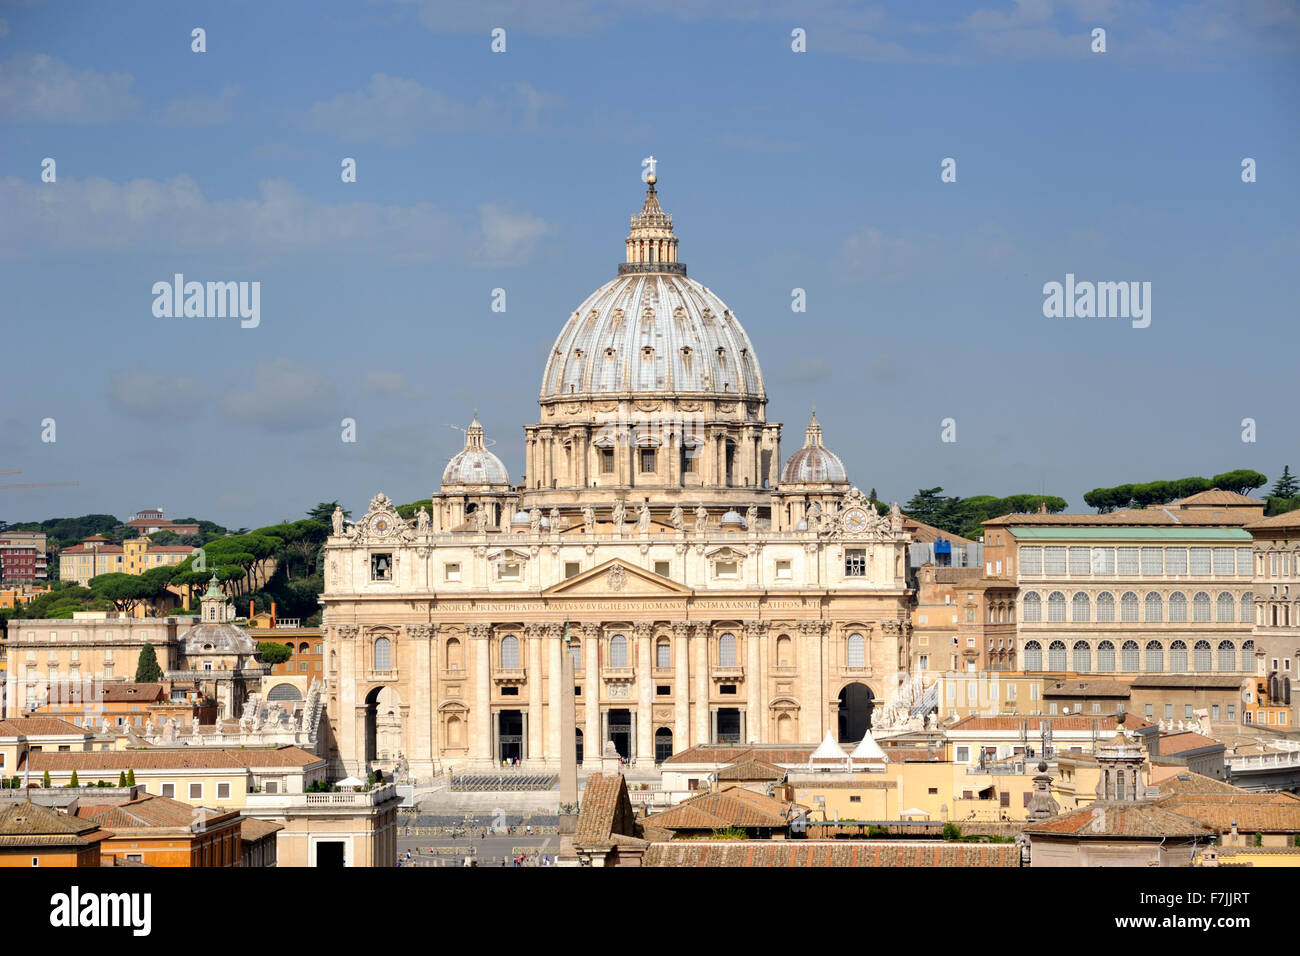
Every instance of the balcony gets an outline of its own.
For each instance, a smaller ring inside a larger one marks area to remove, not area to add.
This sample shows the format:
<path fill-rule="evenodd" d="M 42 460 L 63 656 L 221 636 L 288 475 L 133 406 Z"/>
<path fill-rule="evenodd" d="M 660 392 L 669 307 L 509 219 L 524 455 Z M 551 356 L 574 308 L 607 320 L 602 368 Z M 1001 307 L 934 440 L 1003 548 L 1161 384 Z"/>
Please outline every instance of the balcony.
<path fill-rule="evenodd" d="M 364 673 L 364 680 L 371 682 L 387 682 L 399 679 L 399 671 L 395 668 L 381 670 L 367 669 Z"/>
<path fill-rule="evenodd" d="M 519 686 L 526 682 L 527 676 L 526 670 L 522 668 L 498 668 L 493 671 L 493 681 L 499 686 Z"/>
<path fill-rule="evenodd" d="M 635 680 L 635 668 L 628 666 L 622 667 L 606 666 L 601 669 L 602 679 L 608 682 L 623 683 L 629 683 Z"/>
<path fill-rule="evenodd" d="M 366 791 L 325 793 L 271 794 L 263 793 L 250 793 L 245 798 L 247 810 L 251 812 L 292 808 L 356 808 L 361 809 L 380 805 L 398 797 L 396 784 L 388 783 Z"/>
<path fill-rule="evenodd" d="M 712 676 L 715 680 L 724 681 L 732 681 L 743 680 L 745 675 L 745 668 L 739 665 L 735 666 L 715 666 L 712 671 Z"/>

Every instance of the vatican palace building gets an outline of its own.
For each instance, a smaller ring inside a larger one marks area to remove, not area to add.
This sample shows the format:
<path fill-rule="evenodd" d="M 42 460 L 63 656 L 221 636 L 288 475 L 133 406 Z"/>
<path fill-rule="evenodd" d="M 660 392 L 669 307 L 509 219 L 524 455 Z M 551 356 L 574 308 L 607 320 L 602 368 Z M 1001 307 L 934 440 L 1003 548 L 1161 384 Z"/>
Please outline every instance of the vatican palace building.
<path fill-rule="evenodd" d="M 447 463 L 430 509 L 405 520 L 382 492 L 352 525 L 337 512 L 325 553 L 324 625 L 333 771 L 360 774 L 405 760 L 414 775 L 513 763 L 548 772 L 560 766 L 562 655 L 574 661 L 578 758 L 590 766 L 610 744 L 627 760 L 656 761 L 696 744 L 717 742 L 815 744 L 829 732 L 844 741 L 864 736 L 874 701 L 884 703 L 905 676 L 910 628 L 906 571 L 908 536 L 898 507 L 883 515 L 852 485 L 813 416 L 797 452 L 781 458 L 781 424 L 767 420 L 767 395 L 757 354 L 738 318 L 714 292 L 689 277 L 678 255 L 672 217 L 663 212 L 651 173 L 643 206 L 632 222 L 618 276 L 587 296 L 560 329 L 542 373 L 537 422 L 524 428 L 526 478 L 513 484 L 475 415 L 462 450 Z"/>

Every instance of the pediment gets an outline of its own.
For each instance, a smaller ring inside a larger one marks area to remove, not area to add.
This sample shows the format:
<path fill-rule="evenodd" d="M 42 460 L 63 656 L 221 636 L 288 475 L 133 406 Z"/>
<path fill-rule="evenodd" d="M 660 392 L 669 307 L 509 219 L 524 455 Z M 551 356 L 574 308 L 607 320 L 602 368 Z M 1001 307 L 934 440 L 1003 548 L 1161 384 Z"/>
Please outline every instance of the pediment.
<path fill-rule="evenodd" d="M 543 591 L 541 595 L 549 597 L 577 597 L 581 596 L 608 597 L 613 594 L 621 596 L 651 596 L 674 595 L 688 596 L 694 593 L 691 589 L 672 580 L 618 559 L 611 559 L 596 567 L 565 580 Z"/>

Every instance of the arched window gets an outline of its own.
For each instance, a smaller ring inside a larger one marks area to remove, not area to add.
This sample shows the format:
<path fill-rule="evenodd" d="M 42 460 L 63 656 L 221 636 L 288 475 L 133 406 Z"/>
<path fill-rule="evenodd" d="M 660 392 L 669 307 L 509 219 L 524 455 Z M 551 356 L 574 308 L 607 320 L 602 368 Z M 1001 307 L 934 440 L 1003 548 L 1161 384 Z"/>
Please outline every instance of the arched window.
<path fill-rule="evenodd" d="M 1225 640 L 1220 642 L 1218 649 L 1218 671 L 1233 671 L 1237 670 L 1236 649 L 1232 641 Z"/>
<path fill-rule="evenodd" d="M 582 659 L 581 650 L 581 640 L 571 637 L 568 647 L 572 659 L 575 676 L 581 671 L 581 663 Z"/>
<path fill-rule="evenodd" d="M 1071 620 L 1074 622 L 1086 622 L 1090 621 L 1090 600 L 1088 595 L 1083 592 L 1076 592 L 1072 598 L 1072 615 Z"/>
<path fill-rule="evenodd" d="M 1065 611 L 1065 598 L 1062 592 L 1057 591 L 1050 594 L 1048 600 L 1048 618 L 1049 622 L 1063 622 L 1066 620 Z"/>
<path fill-rule="evenodd" d="M 1246 640 L 1242 646 L 1242 655 L 1241 666 L 1242 670 L 1250 671 L 1254 669 L 1255 646 L 1253 640 Z"/>
<path fill-rule="evenodd" d="M 1091 653 L 1089 645 L 1086 641 L 1076 641 L 1073 647 L 1073 669 L 1078 672 L 1091 672 Z"/>
<path fill-rule="evenodd" d="M 1024 596 L 1024 603 L 1022 617 L 1025 622 L 1037 622 L 1041 621 L 1041 596 L 1036 592 L 1031 591 Z"/>
<path fill-rule="evenodd" d="M 1138 622 L 1138 598 L 1135 592 L 1126 592 L 1122 595 L 1121 602 L 1121 619 L 1125 622 Z"/>
<path fill-rule="evenodd" d="M 1196 642 L 1193 649 L 1193 661 L 1195 672 L 1207 672 L 1211 670 L 1211 646 L 1208 641 L 1201 640 Z"/>
<path fill-rule="evenodd" d="M 462 647 L 461 643 L 458 639 L 453 637 L 447 640 L 445 651 L 446 670 L 459 670 L 463 669 Z"/>
<path fill-rule="evenodd" d="M 1153 640 L 1148 642 L 1146 646 L 1145 671 L 1151 673 L 1158 673 L 1163 671 L 1163 645 L 1158 641 Z"/>
<path fill-rule="evenodd" d="M 1187 600 L 1185 595 L 1181 592 L 1174 592 L 1169 599 L 1169 622 L 1185 622 L 1187 619 Z"/>
<path fill-rule="evenodd" d="M 1140 663 L 1139 659 L 1140 655 L 1139 646 L 1136 641 L 1128 640 L 1123 643 L 1121 650 L 1121 669 L 1126 672 L 1137 672 L 1140 668 Z"/>
<path fill-rule="evenodd" d="M 1254 623 L 1253 593 L 1248 591 L 1243 594 L 1240 606 L 1240 622 L 1247 623 Z"/>
<path fill-rule="evenodd" d="M 1185 642 L 1176 639 L 1172 644 L 1170 650 L 1169 667 L 1170 673 L 1185 673 L 1187 670 L 1187 648 Z"/>
<path fill-rule="evenodd" d="M 1217 621 L 1232 623 L 1235 619 L 1235 602 L 1232 594 L 1228 592 L 1222 592 L 1218 595 L 1217 602 Z"/>
<path fill-rule="evenodd" d="M 1210 613 L 1210 598 L 1208 593 L 1204 592 L 1198 592 L 1193 599 L 1193 620 L 1196 622 L 1208 622 L 1211 620 Z"/>
<path fill-rule="evenodd" d="M 1145 613 L 1144 620 L 1147 622 L 1160 622 L 1162 619 L 1162 600 L 1160 594 L 1156 592 L 1148 592 L 1145 597 Z"/>
<path fill-rule="evenodd" d="M 666 637 L 662 637 L 657 640 L 656 647 L 656 667 L 660 669 L 669 669 L 671 665 L 671 650 L 669 641 Z"/>
<path fill-rule="evenodd" d="M 1025 646 L 1025 667 L 1026 671 L 1042 671 L 1042 652 L 1041 645 L 1036 641 L 1028 641 Z"/>
<path fill-rule="evenodd" d="M 730 633 L 724 633 L 719 640 L 719 666 L 723 668 L 733 668 L 737 666 L 737 656 L 736 637 Z"/>
<path fill-rule="evenodd" d="M 778 636 L 776 643 L 777 661 L 777 667 L 790 667 L 794 665 L 794 660 L 792 651 L 793 645 L 789 635 L 783 634 Z"/>
<path fill-rule="evenodd" d="M 618 668 L 627 667 L 627 639 L 625 635 L 619 634 L 615 634 L 610 641 L 610 666 Z"/>
<path fill-rule="evenodd" d="M 1098 666 L 1097 668 L 1099 672 L 1113 672 L 1115 669 L 1115 649 L 1113 643 L 1109 641 L 1102 641 L 1098 647 Z"/>
<path fill-rule="evenodd" d="M 309 644 L 306 642 L 302 642 L 298 649 L 300 653 L 305 654 L 309 652 Z"/>
<path fill-rule="evenodd" d="M 1113 622 L 1115 619 L 1115 602 L 1114 595 L 1109 592 L 1102 592 L 1097 597 L 1097 622 Z"/>
<path fill-rule="evenodd" d="M 859 633 L 852 633 L 848 639 L 848 666 L 851 668 L 861 668 L 865 667 L 865 641 L 863 635 Z"/>
<path fill-rule="evenodd" d="M 513 635 L 507 635 L 501 639 L 500 653 L 501 657 L 501 669 L 506 670 L 519 669 L 519 645 L 518 638 Z"/>
<path fill-rule="evenodd" d="M 373 670 L 378 671 L 387 671 L 391 669 L 391 643 L 387 637 L 379 637 L 373 643 Z"/>
<path fill-rule="evenodd" d="M 1066 647 L 1063 641 L 1056 640 L 1051 642 L 1049 646 L 1049 670 L 1058 671 L 1062 671 L 1066 669 Z"/>

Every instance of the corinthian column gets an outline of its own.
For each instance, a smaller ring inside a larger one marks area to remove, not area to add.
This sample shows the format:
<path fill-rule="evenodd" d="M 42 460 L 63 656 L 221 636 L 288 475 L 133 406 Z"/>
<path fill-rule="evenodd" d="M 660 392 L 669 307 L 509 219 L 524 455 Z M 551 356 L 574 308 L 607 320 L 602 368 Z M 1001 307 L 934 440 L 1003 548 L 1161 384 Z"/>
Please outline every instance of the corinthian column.
<path fill-rule="evenodd" d="M 600 626 L 596 624 L 582 624 L 582 653 L 585 659 L 586 673 L 584 692 L 585 723 L 584 738 L 584 764 L 599 767 L 603 742 L 600 737 L 599 700 L 600 702 L 599 649 Z"/>
<path fill-rule="evenodd" d="M 528 669 L 526 679 L 528 690 L 528 726 L 527 757 L 530 762 L 542 760 L 543 755 L 543 741 L 544 727 L 542 711 L 543 707 L 542 678 L 542 639 L 545 625 L 528 623 L 525 627 L 525 636 L 528 642 Z"/>
<path fill-rule="evenodd" d="M 405 628 L 411 640 L 414 663 L 413 672 L 406 686 L 414 692 L 414 700 L 410 702 L 412 717 L 411 726 L 403 728 L 410 746 L 407 752 L 411 772 L 418 777 L 431 776 L 439 753 L 433 716 L 437 683 L 432 651 L 437 624 L 411 624 Z"/>
<path fill-rule="evenodd" d="M 710 744 L 711 722 L 709 704 L 709 643 L 711 628 L 709 623 L 695 623 L 693 637 L 696 677 L 696 694 L 695 725 L 691 739 L 697 744 Z"/>
<path fill-rule="evenodd" d="M 547 684 L 549 700 L 546 704 L 547 714 L 547 729 L 544 752 L 548 764 L 558 764 L 563 753 L 561 749 L 563 712 L 561 706 L 562 694 L 571 693 L 572 689 L 563 687 L 563 654 L 568 653 L 563 643 L 564 633 L 563 625 L 554 623 L 546 625 L 547 659 Z"/>
<path fill-rule="evenodd" d="M 762 698 L 764 691 L 761 680 L 761 670 L 762 650 L 768 628 L 767 622 L 758 621 L 746 621 L 744 625 L 747 649 L 747 662 L 745 680 L 747 691 L 746 743 L 753 742 L 759 743 L 763 742 L 765 722 Z"/>
<path fill-rule="evenodd" d="M 689 673 L 689 633 L 691 625 L 686 622 L 673 622 L 674 700 L 674 751 L 687 749 L 689 745 L 689 718 L 690 696 Z"/>
<path fill-rule="evenodd" d="M 496 761 L 491 751 L 493 736 L 491 724 L 491 695 L 490 626 L 485 624 L 470 624 L 467 629 L 473 656 L 473 665 L 475 669 L 475 703 L 471 717 L 472 731 L 469 756 L 472 761 L 486 762 L 495 765 Z"/>
<path fill-rule="evenodd" d="M 636 739 L 634 756 L 642 760 L 653 757 L 652 737 L 653 731 L 651 638 L 652 626 L 649 622 L 638 622 L 633 625 L 634 637 L 637 645 L 636 678 L 638 713 L 636 724 Z"/>

